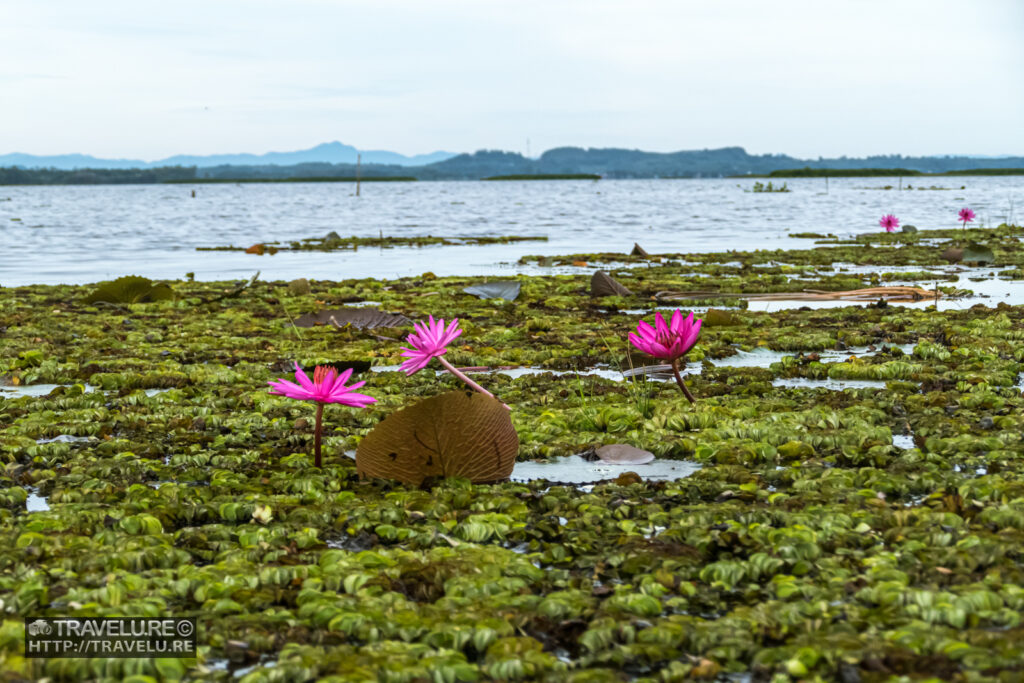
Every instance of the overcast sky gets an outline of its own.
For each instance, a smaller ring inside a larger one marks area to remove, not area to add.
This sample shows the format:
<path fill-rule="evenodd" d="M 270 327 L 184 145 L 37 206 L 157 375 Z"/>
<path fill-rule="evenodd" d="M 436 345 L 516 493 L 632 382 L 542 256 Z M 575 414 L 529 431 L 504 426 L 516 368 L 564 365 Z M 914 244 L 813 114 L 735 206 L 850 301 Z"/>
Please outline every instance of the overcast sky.
<path fill-rule="evenodd" d="M 874 154 L 1024 154 L 1024 2 L 1020 0 L 699 0 L 516 0 L 512 1 L 454 0 L 0 0 L 0 152 L 47 154 L 78 152 L 104 157 L 159 158 L 172 154 L 289 151 L 336 139 L 363 149 L 387 149 L 408 154 L 494 148 L 537 153 L 556 146 L 623 147 L 661 151 L 741 145 L 753 153 L 785 153 L 803 157 Z"/>

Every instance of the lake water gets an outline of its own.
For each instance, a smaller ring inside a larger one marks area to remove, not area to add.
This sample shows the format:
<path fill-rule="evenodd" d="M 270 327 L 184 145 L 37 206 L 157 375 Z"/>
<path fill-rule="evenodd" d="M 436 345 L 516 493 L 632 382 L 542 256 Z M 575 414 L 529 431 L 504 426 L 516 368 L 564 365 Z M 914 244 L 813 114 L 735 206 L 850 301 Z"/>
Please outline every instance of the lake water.
<path fill-rule="evenodd" d="M 900 182 L 895 178 L 829 179 L 805 179 L 787 180 L 791 193 L 744 193 L 755 181 L 739 179 L 366 183 L 359 198 L 349 183 L 279 183 L 232 185 L 173 185 L 0 187 L 0 287 L 37 283 L 87 283 L 133 273 L 159 279 L 182 279 L 190 271 L 200 280 L 243 279 L 260 270 L 262 279 L 339 279 L 370 276 L 392 278 L 431 271 L 438 275 L 497 275 L 536 270 L 514 265 L 521 255 L 630 250 L 635 241 L 652 253 L 786 248 L 810 244 L 786 234 L 807 231 L 843 235 L 879 230 L 877 219 L 889 211 L 922 229 L 956 227 L 956 212 L 965 205 L 976 210 L 980 226 L 1018 221 L 1024 210 L 1024 177 L 904 178 L 904 191 L 879 189 Z M 230 252 L 196 252 L 196 246 L 248 246 L 254 243 L 322 236 L 333 230 L 342 236 L 444 236 L 525 235 L 547 236 L 549 241 L 505 245 L 375 249 L 331 253 L 303 252 L 261 256 Z M 918 186 L 950 188 L 919 191 Z"/>

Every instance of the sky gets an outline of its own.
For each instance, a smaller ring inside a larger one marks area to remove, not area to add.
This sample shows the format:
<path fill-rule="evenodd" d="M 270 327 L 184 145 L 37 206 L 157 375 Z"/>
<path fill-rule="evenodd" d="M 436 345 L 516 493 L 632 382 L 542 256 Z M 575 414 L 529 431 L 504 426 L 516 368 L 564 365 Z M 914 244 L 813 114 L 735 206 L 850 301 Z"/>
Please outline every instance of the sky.
<path fill-rule="evenodd" d="M 560 146 L 636 148 L 661 152 L 743 145 L 750 153 L 784 153 L 800 157 L 945 154 L 1024 155 L 1024 3 L 1020 0 L 485 0 L 174 0 L 0 0 L 0 153 L 84 153 L 106 158 L 156 159 L 176 154 L 290 151 L 337 139 L 365 150 L 386 149 L 407 154 L 501 149 L 536 154 Z"/>

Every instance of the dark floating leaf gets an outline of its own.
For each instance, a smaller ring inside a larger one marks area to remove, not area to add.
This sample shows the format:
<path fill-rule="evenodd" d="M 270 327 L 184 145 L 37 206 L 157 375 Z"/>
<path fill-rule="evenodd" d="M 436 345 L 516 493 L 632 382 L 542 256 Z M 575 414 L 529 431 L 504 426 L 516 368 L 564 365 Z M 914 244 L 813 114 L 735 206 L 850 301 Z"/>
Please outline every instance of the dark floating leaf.
<path fill-rule="evenodd" d="M 336 325 L 342 327 L 350 325 L 355 328 L 362 330 L 380 328 L 393 328 L 411 325 L 412 321 L 403 315 L 384 312 L 378 309 L 364 308 L 351 308 L 349 309 L 331 309 L 305 314 L 295 319 L 294 324 L 298 327 L 312 327 L 320 325 Z"/>
<path fill-rule="evenodd" d="M 995 262 L 995 257 L 991 248 L 986 245 L 972 242 L 963 249 L 962 258 L 963 262 L 982 263 L 990 264 Z"/>
<path fill-rule="evenodd" d="M 742 323 L 731 313 L 716 309 L 708 309 L 701 317 L 703 326 L 712 327 L 717 327 L 734 326 Z"/>
<path fill-rule="evenodd" d="M 139 276 L 124 276 L 112 281 L 101 285 L 83 300 L 87 303 L 96 303 L 100 302 L 117 304 L 130 303 L 145 303 L 157 301 L 170 300 L 174 299 L 174 292 L 166 283 L 155 284 L 147 278 Z"/>
<path fill-rule="evenodd" d="M 609 444 L 596 449 L 595 454 L 598 460 L 604 462 L 612 464 L 646 464 L 652 462 L 655 458 L 654 454 L 648 451 L 626 444 Z"/>
<path fill-rule="evenodd" d="M 476 483 L 496 482 L 507 479 L 511 473 L 518 453 L 519 439 L 511 421 L 509 410 L 498 400 L 473 391 L 454 391 L 430 398 L 391 414 L 381 422 L 360 442 L 356 455 L 356 463 L 359 474 L 366 477 L 397 480 L 411 486 L 419 486 L 426 478 L 465 477 Z"/>
<path fill-rule="evenodd" d="M 521 286 L 518 281 L 502 281 L 500 282 L 492 282 L 475 285 L 464 288 L 463 292 L 476 296 L 482 299 L 488 299 L 499 298 L 511 301 L 515 300 L 518 296 L 520 292 Z"/>
<path fill-rule="evenodd" d="M 363 360 L 343 360 L 339 361 L 321 363 L 317 364 L 334 368 L 339 374 L 347 370 L 352 369 L 354 374 L 358 374 L 364 372 L 369 371 L 372 365 L 371 361 Z"/>
<path fill-rule="evenodd" d="M 963 249 L 951 247 L 942 252 L 941 257 L 951 263 L 957 263 L 963 260 Z"/>
<path fill-rule="evenodd" d="M 648 257 L 651 255 L 643 249 L 639 244 L 635 242 L 632 250 L 630 254 L 633 256 Z"/>
<path fill-rule="evenodd" d="M 298 296 L 308 294 L 311 292 L 311 287 L 307 278 L 298 278 L 288 283 L 288 290 L 291 295 Z"/>
<path fill-rule="evenodd" d="M 615 280 L 606 271 L 598 270 L 593 275 L 591 281 L 591 297 L 618 296 L 622 296 L 626 297 L 634 295 L 630 290 Z"/>
<path fill-rule="evenodd" d="M 901 232 L 906 233 L 917 233 L 918 229 L 913 225 L 908 224 L 903 226 L 902 227 Z"/>

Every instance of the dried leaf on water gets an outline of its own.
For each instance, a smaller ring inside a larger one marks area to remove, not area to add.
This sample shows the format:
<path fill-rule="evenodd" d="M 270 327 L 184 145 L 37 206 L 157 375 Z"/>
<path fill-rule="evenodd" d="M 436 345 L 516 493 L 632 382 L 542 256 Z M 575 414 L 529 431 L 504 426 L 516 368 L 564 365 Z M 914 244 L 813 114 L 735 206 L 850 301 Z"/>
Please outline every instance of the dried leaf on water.
<path fill-rule="evenodd" d="M 521 286 L 518 281 L 502 281 L 500 282 L 491 282 L 470 286 L 463 289 L 463 292 L 476 296 L 482 299 L 488 299 L 499 298 L 511 301 L 515 300 L 518 296 L 520 292 Z"/>
<path fill-rule="evenodd" d="M 634 295 L 630 290 L 615 280 L 606 271 L 598 270 L 593 275 L 591 281 L 591 297 L 618 296 L 622 296 L 626 297 Z"/>
<path fill-rule="evenodd" d="M 312 313 L 308 313 L 298 317 L 294 322 L 295 326 L 307 328 L 322 325 L 337 325 L 341 327 L 350 326 L 362 330 L 380 328 L 393 328 L 411 325 L 412 321 L 403 315 L 384 312 L 378 309 L 364 308 L 353 308 L 351 309 L 327 309 Z"/>
<path fill-rule="evenodd" d="M 518 453 L 519 441 L 507 408 L 498 400 L 473 391 L 454 391 L 430 398 L 393 413 L 383 420 L 360 443 L 356 456 L 357 469 L 361 476 L 397 480 L 411 486 L 419 486 L 425 479 L 435 477 L 465 477 L 476 483 L 502 481 L 510 476 Z"/>
<path fill-rule="evenodd" d="M 652 462 L 655 458 L 654 454 L 649 451 L 645 450 L 626 444 L 608 444 L 596 449 L 595 454 L 598 460 L 612 464 L 646 464 Z"/>
<path fill-rule="evenodd" d="M 634 243 L 633 248 L 630 254 L 633 256 L 648 257 L 649 253 L 641 247 L 638 243 Z"/>

